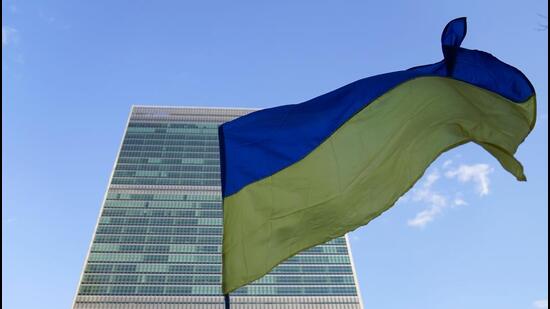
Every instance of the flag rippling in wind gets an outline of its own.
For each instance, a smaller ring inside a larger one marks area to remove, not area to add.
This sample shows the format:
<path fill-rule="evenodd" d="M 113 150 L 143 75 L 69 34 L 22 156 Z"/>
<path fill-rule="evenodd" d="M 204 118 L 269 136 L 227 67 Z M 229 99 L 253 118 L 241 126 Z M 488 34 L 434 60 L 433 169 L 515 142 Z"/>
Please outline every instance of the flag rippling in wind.
<path fill-rule="evenodd" d="M 498 159 L 502 166 L 519 180 L 525 180 L 522 166 L 513 156 L 519 146 L 533 128 L 536 116 L 535 91 L 528 79 L 517 69 L 484 52 L 460 47 L 466 33 L 466 18 L 450 21 L 442 33 L 443 60 L 437 63 L 362 79 L 303 103 L 261 110 L 224 124 L 219 128 L 224 218 L 223 257 L 223 292 L 228 293 L 263 276 L 280 263 L 303 250 L 328 241 L 366 224 L 392 206 L 423 174 L 425 170 L 441 153 L 467 142 L 477 143 Z"/>

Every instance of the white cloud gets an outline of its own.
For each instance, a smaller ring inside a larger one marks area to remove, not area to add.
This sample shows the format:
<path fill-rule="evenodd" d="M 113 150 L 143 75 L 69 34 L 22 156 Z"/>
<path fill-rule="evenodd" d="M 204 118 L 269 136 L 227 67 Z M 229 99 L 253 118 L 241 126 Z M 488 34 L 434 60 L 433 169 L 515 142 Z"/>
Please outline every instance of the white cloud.
<path fill-rule="evenodd" d="M 13 35 L 16 31 L 16 30 L 10 27 L 2 25 L 2 45 L 3 47 L 8 45 L 9 42 L 11 42 Z"/>
<path fill-rule="evenodd" d="M 446 160 L 443 164 L 443 168 L 445 169 L 450 167 L 453 163 L 453 160 Z"/>
<path fill-rule="evenodd" d="M 456 197 L 453 202 L 455 206 L 465 206 L 469 204 L 464 200 L 464 199 L 460 197 Z"/>
<path fill-rule="evenodd" d="M 424 184 L 424 188 L 431 188 L 440 178 L 439 172 L 436 168 L 436 170 L 428 175 L 427 178 L 426 182 Z"/>
<path fill-rule="evenodd" d="M 490 190 L 489 186 L 490 182 L 489 176 L 494 170 L 487 164 L 475 164 L 473 165 L 461 165 L 457 168 L 446 172 L 445 176 L 452 179 L 456 177 L 459 181 L 464 183 L 472 181 L 476 184 L 476 189 L 481 197 L 482 196 L 489 194 Z"/>
<path fill-rule="evenodd" d="M 452 208 L 469 205 L 462 192 L 446 193 L 435 188 L 441 179 L 440 168 L 426 175 L 420 183 L 408 194 L 399 200 L 403 202 L 411 202 L 422 203 L 426 205 L 425 209 L 417 213 L 414 218 L 407 221 L 408 226 L 418 228 L 423 228 L 429 223 L 434 221 L 437 216 L 442 214 L 448 208 Z M 494 170 L 487 164 L 474 164 L 470 165 L 462 164 L 456 167 L 453 160 L 447 160 L 441 165 L 444 172 L 445 178 L 463 183 L 474 183 L 478 195 L 482 197 L 490 193 L 490 180 L 489 176 Z"/>
<path fill-rule="evenodd" d="M 8 41 L 8 32 L 7 27 L 3 26 L 2 27 L 2 46 L 3 46 L 7 45 Z"/>
<path fill-rule="evenodd" d="M 447 204 L 447 198 L 437 192 L 435 192 L 430 189 L 421 189 L 423 190 L 419 190 L 414 193 L 413 200 L 417 202 L 425 202 L 437 207 L 445 207 Z"/>
<path fill-rule="evenodd" d="M 442 208 L 437 206 L 432 205 L 427 209 L 416 214 L 415 218 L 414 218 L 407 221 L 407 224 L 412 227 L 420 228 L 424 228 L 426 225 L 434 220 L 435 216 L 442 212 Z"/>
<path fill-rule="evenodd" d="M 533 303 L 533 307 L 537 309 L 548 309 L 548 299 L 544 299 L 542 300 L 538 300 Z"/>
<path fill-rule="evenodd" d="M 420 212 L 412 220 L 408 220 L 407 224 L 412 227 L 423 228 L 429 223 L 433 221 L 436 216 L 441 213 L 444 208 L 448 206 L 448 198 L 432 189 L 432 186 L 441 178 L 437 169 L 435 171 L 427 175 L 426 179 L 422 185 L 421 189 L 415 189 L 412 193 L 412 200 L 416 202 L 423 202 L 429 204 L 428 208 Z"/>

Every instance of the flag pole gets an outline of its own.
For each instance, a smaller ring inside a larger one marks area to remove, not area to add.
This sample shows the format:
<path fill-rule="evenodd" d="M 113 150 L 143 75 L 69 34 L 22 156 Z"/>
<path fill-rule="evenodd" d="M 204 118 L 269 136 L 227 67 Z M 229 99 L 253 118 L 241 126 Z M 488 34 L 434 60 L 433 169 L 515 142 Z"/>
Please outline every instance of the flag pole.
<path fill-rule="evenodd" d="M 230 299 L 229 294 L 224 294 L 224 297 L 225 309 L 230 309 Z"/>

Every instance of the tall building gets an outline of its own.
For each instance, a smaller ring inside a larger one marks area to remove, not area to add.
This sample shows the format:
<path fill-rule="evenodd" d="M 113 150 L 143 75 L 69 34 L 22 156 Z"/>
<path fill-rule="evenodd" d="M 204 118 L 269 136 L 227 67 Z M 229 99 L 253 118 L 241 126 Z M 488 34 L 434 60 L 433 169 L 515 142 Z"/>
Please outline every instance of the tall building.
<path fill-rule="evenodd" d="M 253 111 L 249 109 L 156 107 L 136 106 L 132 109 L 106 194 L 74 301 L 73 309 L 144 309 L 223 308 L 223 298 L 221 294 L 221 257 L 222 219 L 217 128 L 220 124 Z M 308 250 L 286 261 L 266 276 L 232 294 L 232 308 L 325 309 L 358 309 L 362 308 L 347 239 L 342 237 Z"/>

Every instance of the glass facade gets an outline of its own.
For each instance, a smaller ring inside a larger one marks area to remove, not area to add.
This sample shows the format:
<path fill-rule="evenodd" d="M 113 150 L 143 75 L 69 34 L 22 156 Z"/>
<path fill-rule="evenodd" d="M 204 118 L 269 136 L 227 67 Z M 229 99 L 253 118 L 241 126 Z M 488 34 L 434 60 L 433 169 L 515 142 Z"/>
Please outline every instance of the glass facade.
<path fill-rule="evenodd" d="M 219 124 L 251 112 L 244 109 L 133 107 L 122 142 L 74 302 L 74 309 L 95 308 L 224 308 L 221 293 L 221 257 L 222 219 L 217 128 Z M 346 238 L 342 237 L 308 250 L 286 261 L 266 276 L 232 294 L 232 308 L 309 308 L 360 309 L 361 305 L 351 259 Z"/>

